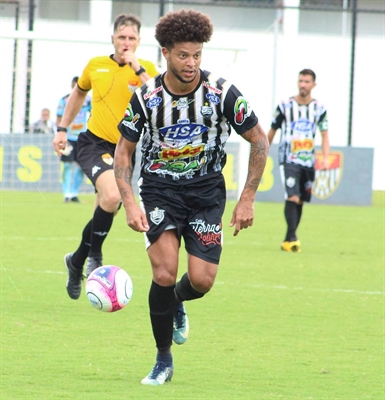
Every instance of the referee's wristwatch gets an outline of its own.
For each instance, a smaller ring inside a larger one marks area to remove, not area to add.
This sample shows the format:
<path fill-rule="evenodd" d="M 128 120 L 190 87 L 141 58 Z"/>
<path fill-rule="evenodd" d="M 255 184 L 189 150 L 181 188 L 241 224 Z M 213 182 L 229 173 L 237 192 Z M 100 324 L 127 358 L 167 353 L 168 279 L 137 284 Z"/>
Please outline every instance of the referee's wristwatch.
<path fill-rule="evenodd" d="M 140 75 L 143 73 L 147 72 L 146 71 L 143 66 L 140 66 L 139 70 L 135 72 L 135 75 L 139 76 Z"/>

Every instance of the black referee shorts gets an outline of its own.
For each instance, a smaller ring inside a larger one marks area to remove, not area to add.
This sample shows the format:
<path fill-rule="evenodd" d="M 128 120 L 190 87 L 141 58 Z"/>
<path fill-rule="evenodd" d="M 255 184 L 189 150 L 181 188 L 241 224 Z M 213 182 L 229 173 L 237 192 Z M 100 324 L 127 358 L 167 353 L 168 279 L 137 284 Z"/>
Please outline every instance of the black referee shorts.
<path fill-rule="evenodd" d="M 188 253 L 211 263 L 219 264 L 222 247 L 222 217 L 224 212 L 226 200 L 226 192 L 224 179 L 222 174 L 217 174 L 207 179 L 196 182 L 187 181 L 181 182 L 173 182 L 165 179 L 153 180 L 140 178 L 138 183 L 141 205 L 146 214 L 150 228 L 145 234 L 147 247 L 156 241 L 165 230 L 176 229 L 179 242 L 183 236 L 185 248 Z"/>
<path fill-rule="evenodd" d="M 77 149 L 77 160 L 84 174 L 90 179 L 94 186 L 97 179 L 104 171 L 113 170 L 114 166 L 113 164 L 116 145 L 97 136 L 88 130 L 80 134 L 78 138 Z M 133 166 L 135 166 L 135 151 L 133 157 Z"/>

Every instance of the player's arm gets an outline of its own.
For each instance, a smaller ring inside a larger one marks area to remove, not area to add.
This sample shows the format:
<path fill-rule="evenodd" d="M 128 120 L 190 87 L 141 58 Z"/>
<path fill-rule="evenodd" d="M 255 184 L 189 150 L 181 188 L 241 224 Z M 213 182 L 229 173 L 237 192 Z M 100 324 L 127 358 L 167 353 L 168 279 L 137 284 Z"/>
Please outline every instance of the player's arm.
<path fill-rule="evenodd" d="M 276 133 L 276 129 L 272 128 L 270 128 L 270 130 L 268 132 L 267 136 L 269 144 L 269 146 L 272 142 Z"/>
<path fill-rule="evenodd" d="M 253 225 L 254 215 L 254 205 L 255 195 L 262 178 L 269 150 L 269 144 L 265 133 L 258 122 L 256 125 L 242 134 L 242 137 L 250 143 L 250 150 L 248 172 L 245 185 L 238 202 L 233 212 L 232 218 L 230 223 L 230 227 L 235 225 L 235 229 L 233 235 L 236 236 L 241 229 L 245 229 Z"/>
<path fill-rule="evenodd" d="M 324 130 L 322 131 L 321 132 L 322 138 L 322 142 L 321 146 L 323 155 L 322 164 L 321 168 L 324 169 L 328 169 L 329 165 L 328 159 L 329 161 L 330 146 L 329 139 L 328 130 Z"/>
<path fill-rule="evenodd" d="M 122 202 L 126 212 L 126 220 L 128 225 L 134 230 L 140 232 L 146 232 L 149 228 L 146 216 L 144 212 L 140 208 L 136 202 L 132 186 L 133 168 L 132 161 L 132 157 L 136 147 L 136 143 L 128 140 L 122 136 L 121 136 L 116 147 L 114 159 L 114 170 L 115 178 L 122 200 Z"/>
<path fill-rule="evenodd" d="M 276 133 L 276 131 L 280 128 L 284 118 L 284 115 L 281 109 L 280 105 L 278 105 L 275 111 L 272 121 L 270 130 L 268 132 L 267 136 L 269 144 L 269 145 L 272 143 Z"/>
<path fill-rule="evenodd" d="M 80 111 L 87 95 L 87 91 L 83 91 L 76 85 L 69 97 L 65 108 L 64 113 L 61 119 L 60 124 L 61 125 L 57 124 L 58 130 L 56 135 L 53 141 L 54 150 L 58 153 L 66 147 L 67 140 L 67 136 L 65 131 L 61 131 L 60 128 L 64 128 L 67 129 Z"/>
<path fill-rule="evenodd" d="M 327 112 L 325 109 L 320 117 L 320 120 L 318 124 L 318 127 L 321 133 L 322 139 L 322 143 L 321 145 L 323 157 L 321 164 L 321 169 L 326 170 L 324 169 L 328 169 L 329 165 L 329 158 L 330 148 L 328 130 L 328 119 Z"/>

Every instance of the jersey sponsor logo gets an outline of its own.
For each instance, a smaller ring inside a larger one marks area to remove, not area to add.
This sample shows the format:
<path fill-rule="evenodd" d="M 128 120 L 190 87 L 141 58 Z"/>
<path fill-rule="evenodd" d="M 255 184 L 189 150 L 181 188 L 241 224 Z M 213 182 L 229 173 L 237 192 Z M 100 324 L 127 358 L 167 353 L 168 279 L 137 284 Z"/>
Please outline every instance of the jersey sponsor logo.
<path fill-rule="evenodd" d="M 204 149 L 204 145 L 202 144 L 203 145 L 195 146 L 187 145 L 180 149 L 167 148 L 163 148 L 159 153 L 159 157 L 162 159 L 167 160 L 171 160 L 190 157 L 194 157 L 201 153 Z"/>
<path fill-rule="evenodd" d="M 99 68 L 101 69 L 97 69 L 96 72 L 109 72 L 109 69 Z"/>
<path fill-rule="evenodd" d="M 194 99 L 188 99 L 186 96 L 185 98 L 181 98 L 178 100 L 174 100 L 171 104 L 172 108 L 177 108 L 177 110 L 188 108 L 191 103 L 194 102 Z"/>
<path fill-rule="evenodd" d="M 113 157 L 108 153 L 106 153 L 101 156 L 101 157 L 104 163 L 105 163 L 111 166 L 112 165 L 114 160 L 113 161 Z"/>
<path fill-rule="evenodd" d="M 183 160 L 174 160 L 170 161 L 158 159 L 153 161 L 150 165 L 146 166 L 147 172 L 152 174 L 155 173 L 159 175 L 170 175 L 179 178 L 184 176 L 188 178 L 193 178 L 194 172 L 198 170 L 207 162 L 207 158 L 205 156 L 200 160 L 185 161 Z"/>
<path fill-rule="evenodd" d="M 291 143 L 291 152 L 294 153 L 302 152 L 303 151 L 310 152 L 312 151 L 314 147 L 314 143 L 312 139 L 307 139 L 301 140 L 293 139 Z"/>
<path fill-rule="evenodd" d="M 203 86 L 217 94 L 221 94 L 222 92 L 221 90 L 217 88 L 212 86 L 209 82 L 204 81 L 203 84 Z"/>
<path fill-rule="evenodd" d="M 246 119 L 250 116 L 251 112 L 251 109 L 248 103 L 243 96 L 241 96 L 237 98 L 237 99 L 234 106 L 234 120 L 237 125 L 242 125 Z"/>
<path fill-rule="evenodd" d="M 338 187 L 341 181 L 343 173 L 343 153 L 338 151 L 330 151 L 328 159 L 328 170 L 321 170 L 321 162 L 323 158 L 322 152 L 318 151 L 314 154 L 316 155 L 315 172 L 315 180 L 312 191 L 312 194 L 316 197 L 322 200 L 332 195 Z"/>
<path fill-rule="evenodd" d="M 147 108 L 152 109 L 156 108 L 162 101 L 162 98 L 159 97 L 155 97 L 147 102 L 146 105 Z"/>
<path fill-rule="evenodd" d="M 204 246 L 213 245 L 221 245 L 222 232 L 222 228 L 221 224 L 209 224 L 205 221 L 200 219 L 196 219 L 195 221 L 189 223 L 194 232 L 198 235 L 199 239 Z"/>
<path fill-rule="evenodd" d="M 153 211 L 149 212 L 150 218 L 150 219 L 154 224 L 159 225 L 164 219 L 165 214 L 165 210 L 161 209 L 160 210 L 157 206 Z"/>
<path fill-rule="evenodd" d="M 190 119 L 178 119 L 177 122 L 179 124 L 188 124 L 190 123 Z"/>
<path fill-rule="evenodd" d="M 207 93 L 205 97 L 212 103 L 216 105 L 220 103 L 220 98 L 210 93 Z"/>
<path fill-rule="evenodd" d="M 143 96 L 144 100 L 146 100 L 163 90 L 163 86 L 161 86 L 153 90 L 148 92 Z"/>
<path fill-rule="evenodd" d="M 291 124 L 291 128 L 293 131 L 304 132 L 312 132 L 314 125 L 311 121 L 304 119 L 298 119 L 300 120 L 294 121 Z"/>
<path fill-rule="evenodd" d="M 193 124 L 176 124 L 171 126 L 160 128 L 159 131 L 163 136 L 164 134 L 165 139 L 174 139 L 179 140 L 191 138 L 201 135 L 206 132 L 207 132 L 209 128 L 207 126 L 199 124 Z"/>
<path fill-rule="evenodd" d="M 200 112 L 204 119 L 210 120 L 213 114 L 213 110 L 212 107 L 211 107 L 206 104 L 207 105 L 202 106 Z"/>

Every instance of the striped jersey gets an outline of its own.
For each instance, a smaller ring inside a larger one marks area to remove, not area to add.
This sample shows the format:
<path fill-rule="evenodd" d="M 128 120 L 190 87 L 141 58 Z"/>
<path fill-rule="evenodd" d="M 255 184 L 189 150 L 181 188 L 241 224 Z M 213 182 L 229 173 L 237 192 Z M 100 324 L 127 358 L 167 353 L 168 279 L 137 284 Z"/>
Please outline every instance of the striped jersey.
<path fill-rule="evenodd" d="M 237 134 L 241 135 L 256 125 L 258 120 L 248 102 L 237 88 L 225 79 L 218 77 L 207 71 L 200 70 L 200 81 L 196 88 L 191 93 L 184 95 L 173 95 L 167 88 L 164 82 L 164 74 L 147 81 L 141 88 L 137 89 L 128 105 L 125 116 L 119 125 L 119 129 L 123 137 L 132 142 L 137 142 L 142 138 L 141 148 L 142 154 L 141 175 L 153 180 L 166 179 L 177 181 L 207 179 L 214 174 L 221 173 L 226 161 L 225 145 L 233 128 Z"/>
<path fill-rule="evenodd" d="M 314 141 L 317 129 L 324 131 L 328 130 L 328 125 L 327 112 L 324 106 L 313 99 L 306 105 L 299 104 L 294 97 L 290 97 L 287 101 L 282 101 L 277 107 L 271 125 L 274 130 L 281 129 L 281 134 L 279 146 L 279 164 L 291 163 L 313 168 L 315 163 L 315 149 Z"/>

